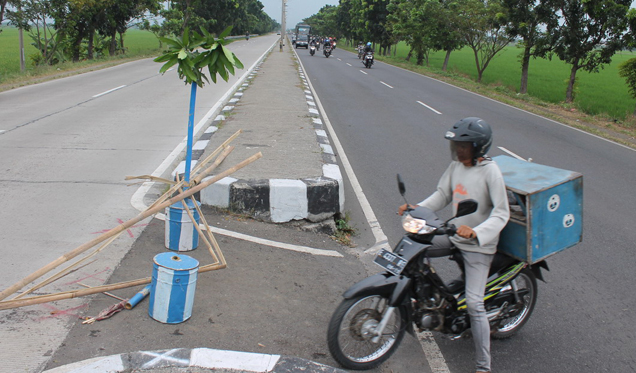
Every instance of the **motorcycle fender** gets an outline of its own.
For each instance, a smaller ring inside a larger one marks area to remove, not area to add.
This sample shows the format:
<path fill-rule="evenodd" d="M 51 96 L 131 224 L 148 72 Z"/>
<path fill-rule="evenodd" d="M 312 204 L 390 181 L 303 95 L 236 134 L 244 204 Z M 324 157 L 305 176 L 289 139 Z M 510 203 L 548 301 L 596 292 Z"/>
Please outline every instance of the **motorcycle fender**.
<path fill-rule="evenodd" d="M 412 280 L 410 278 L 403 276 L 395 276 L 385 273 L 380 273 L 369 277 L 355 284 L 342 294 L 345 299 L 349 299 L 360 296 L 373 295 L 382 295 L 388 298 L 390 306 L 399 306 L 404 300 Z"/>
<path fill-rule="evenodd" d="M 536 278 L 544 282 L 546 282 L 543 277 L 542 275 L 541 268 L 542 268 L 547 271 L 549 271 L 548 267 L 547 262 L 543 261 L 540 261 L 540 262 L 532 264 L 530 267 L 531 272 L 532 271 Z"/>

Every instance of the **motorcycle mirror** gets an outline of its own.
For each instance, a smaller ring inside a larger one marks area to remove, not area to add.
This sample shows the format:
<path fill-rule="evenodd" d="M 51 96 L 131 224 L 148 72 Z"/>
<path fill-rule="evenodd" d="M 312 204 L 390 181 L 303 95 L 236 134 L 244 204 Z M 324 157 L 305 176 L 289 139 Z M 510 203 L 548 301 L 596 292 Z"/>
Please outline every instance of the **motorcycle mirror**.
<path fill-rule="evenodd" d="M 406 195 L 405 194 L 405 185 L 402 179 L 400 174 L 397 174 L 397 179 L 399 191 L 402 196 Z"/>
<path fill-rule="evenodd" d="M 466 199 L 468 200 L 463 200 L 458 203 L 457 212 L 455 217 L 459 217 L 467 215 L 474 213 L 477 209 L 478 205 L 478 202 L 472 199 Z"/>

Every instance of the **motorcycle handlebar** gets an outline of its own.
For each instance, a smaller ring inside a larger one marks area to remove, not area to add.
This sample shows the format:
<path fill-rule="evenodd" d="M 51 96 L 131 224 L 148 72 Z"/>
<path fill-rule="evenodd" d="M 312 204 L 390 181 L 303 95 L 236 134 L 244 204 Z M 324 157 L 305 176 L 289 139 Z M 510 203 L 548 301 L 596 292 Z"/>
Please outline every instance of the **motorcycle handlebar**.
<path fill-rule="evenodd" d="M 435 233 L 437 235 L 448 235 L 449 237 L 455 235 L 457 231 L 457 229 L 455 225 L 451 224 L 447 225 L 449 226 L 438 228 Z"/>

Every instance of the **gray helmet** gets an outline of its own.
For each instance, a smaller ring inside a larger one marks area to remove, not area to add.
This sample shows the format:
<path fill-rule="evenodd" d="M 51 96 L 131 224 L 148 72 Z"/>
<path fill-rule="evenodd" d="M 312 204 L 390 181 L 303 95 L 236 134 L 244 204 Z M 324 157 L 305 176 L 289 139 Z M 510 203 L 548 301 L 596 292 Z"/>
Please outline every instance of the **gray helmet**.
<path fill-rule="evenodd" d="M 452 141 L 463 142 L 471 142 L 473 146 L 474 151 L 473 155 L 475 159 L 482 157 L 488 152 L 492 144 L 492 131 L 490 125 L 482 119 L 475 117 L 467 117 L 459 121 L 445 134 L 445 138 Z"/>

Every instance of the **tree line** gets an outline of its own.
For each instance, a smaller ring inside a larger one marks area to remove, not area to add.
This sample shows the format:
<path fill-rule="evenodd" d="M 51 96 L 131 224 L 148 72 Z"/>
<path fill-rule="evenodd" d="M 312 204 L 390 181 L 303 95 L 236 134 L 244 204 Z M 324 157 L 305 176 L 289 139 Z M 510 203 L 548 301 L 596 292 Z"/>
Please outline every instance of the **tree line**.
<path fill-rule="evenodd" d="M 570 66 L 565 102 L 574 102 L 576 75 L 578 71 L 597 72 L 611 61 L 612 56 L 619 51 L 633 48 L 636 44 L 636 9 L 630 9 L 632 0 L 340 0 L 338 6 L 325 6 L 316 14 L 304 20 L 317 34 L 332 35 L 352 41 L 370 41 L 385 55 L 399 42 L 405 42 L 410 48 L 407 60 L 415 56 L 417 65 L 428 64 L 428 57 L 431 52 L 444 51 L 446 55 L 442 68 L 446 70 L 451 53 L 465 47 L 472 49 L 479 82 L 492 59 L 509 44 L 516 43 L 521 49 L 520 59 L 521 69 L 520 93 L 527 94 L 528 80 L 528 70 L 531 60 L 537 58 L 558 58 Z M 622 76 L 634 79 L 632 83 L 636 88 L 636 63 L 620 66 Z"/>
<path fill-rule="evenodd" d="M 170 1 L 158 0 L 0 0 L 0 23 L 6 18 L 10 24 L 29 32 L 32 42 L 39 52 L 38 56 L 31 56 L 35 64 L 54 64 L 66 61 L 79 61 L 85 59 L 93 59 L 107 54 L 111 56 L 125 52 L 124 36 L 127 29 L 137 27 L 151 31 L 158 36 L 181 36 L 186 28 L 197 30 L 203 29 L 212 34 L 219 34 L 229 26 L 233 26 L 233 34 L 242 34 L 248 33 L 256 34 L 270 32 L 280 26 L 262 10 L 264 6 L 259 0 L 174 0 Z"/>

